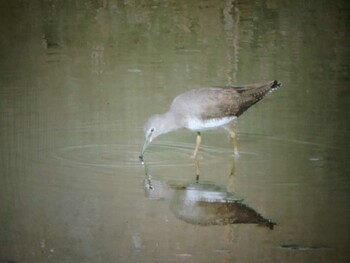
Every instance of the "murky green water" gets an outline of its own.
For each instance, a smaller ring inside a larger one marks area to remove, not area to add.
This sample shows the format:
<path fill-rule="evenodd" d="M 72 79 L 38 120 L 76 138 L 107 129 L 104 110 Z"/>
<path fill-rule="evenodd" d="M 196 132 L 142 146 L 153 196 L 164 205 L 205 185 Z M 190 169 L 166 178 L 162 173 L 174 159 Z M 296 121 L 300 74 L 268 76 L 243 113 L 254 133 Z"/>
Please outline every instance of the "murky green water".
<path fill-rule="evenodd" d="M 143 1 L 2 1 L 0 12 L 0 132 L 1 141 L 0 181 L 0 262 L 349 262 L 349 250 L 350 182 L 348 160 L 349 156 L 350 72 L 349 4 L 344 1 Z M 197 184 L 195 165 L 190 157 L 195 143 L 195 133 L 184 131 L 164 135 L 151 144 L 146 154 L 148 182 L 138 158 L 144 139 L 143 126 L 149 115 L 166 111 L 173 97 L 186 90 L 203 86 L 258 82 L 277 78 L 284 86 L 246 112 L 238 121 L 240 158 L 232 162 L 229 139 L 224 131 L 203 133 L 203 146 L 199 154 L 200 176 Z M 273 230 L 255 225 L 262 221 L 278 223 Z M 250 220 L 238 224 L 237 219 L 248 215 Z"/>

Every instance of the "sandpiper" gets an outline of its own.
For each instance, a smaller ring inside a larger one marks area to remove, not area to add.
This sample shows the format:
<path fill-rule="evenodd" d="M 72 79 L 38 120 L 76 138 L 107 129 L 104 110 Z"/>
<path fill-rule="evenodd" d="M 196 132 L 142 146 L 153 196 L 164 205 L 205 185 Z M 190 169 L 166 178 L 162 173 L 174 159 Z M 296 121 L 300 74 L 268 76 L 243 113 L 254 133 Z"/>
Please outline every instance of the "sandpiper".
<path fill-rule="evenodd" d="M 193 155 L 196 159 L 201 142 L 201 136 L 200 132 L 221 127 L 228 131 L 230 134 L 235 157 L 238 153 L 235 133 L 230 126 L 238 117 L 254 104 L 263 99 L 266 94 L 282 86 L 278 81 L 274 80 L 266 83 L 261 83 L 238 86 L 222 87 L 210 87 L 190 90 L 179 95 L 174 99 L 169 109 L 166 113 L 153 115 L 146 124 L 144 129 L 145 133 L 145 141 L 140 156 L 141 160 L 147 147 L 157 136 L 182 128 L 197 132 L 196 144 Z"/>

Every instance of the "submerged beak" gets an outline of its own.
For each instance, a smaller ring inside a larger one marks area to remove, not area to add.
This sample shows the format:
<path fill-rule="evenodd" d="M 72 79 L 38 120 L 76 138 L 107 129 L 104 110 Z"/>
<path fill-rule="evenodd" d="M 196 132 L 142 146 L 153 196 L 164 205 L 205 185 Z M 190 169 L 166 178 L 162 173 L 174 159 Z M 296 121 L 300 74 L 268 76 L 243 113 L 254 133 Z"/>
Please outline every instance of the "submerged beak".
<path fill-rule="evenodd" d="M 147 147 L 152 141 L 153 137 L 152 139 L 152 132 L 150 132 L 145 140 L 143 147 L 141 152 L 140 159 L 143 159 L 144 153 Z"/>

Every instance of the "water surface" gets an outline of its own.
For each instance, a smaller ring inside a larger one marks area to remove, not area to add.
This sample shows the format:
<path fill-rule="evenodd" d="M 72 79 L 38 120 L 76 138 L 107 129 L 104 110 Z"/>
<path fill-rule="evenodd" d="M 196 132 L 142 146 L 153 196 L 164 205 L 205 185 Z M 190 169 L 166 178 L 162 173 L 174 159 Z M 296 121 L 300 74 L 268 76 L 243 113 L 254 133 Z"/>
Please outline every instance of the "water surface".
<path fill-rule="evenodd" d="M 349 76 L 349 6 L 346 1 L 205 1 L 82 1 L 66 2 L 54 1 L 8 1 L 0 7 L 0 127 L 1 147 L 0 170 L 0 262 L 348 262 L 350 201 L 349 148 L 350 81 Z M 234 163 L 228 135 L 223 130 L 203 133 L 203 146 L 199 154 L 200 177 L 196 187 L 196 168 L 191 156 L 195 141 L 195 134 L 184 130 L 162 136 L 149 146 L 146 155 L 147 170 L 137 159 L 143 143 L 143 125 L 151 114 L 165 112 L 173 97 L 186 90 L 203 86 L 258 82 L 277 78 L 284 86 L 253 107 L 240 117 L 237 124 L 240 156 Z M 216 216 L 224 208 L 232 209 L 232 203 L 222 207 L 222 201 L 241 202 L 265 219 L 278 224 L 272 229 L 252 223 L 236 223 L 218 220 L 196 221 L 186 208 L 196 212 L 199 195 L 201 207 L 210 207 Z M 149 192 L 149 182 L 153 183 L 153 192 Z"/>

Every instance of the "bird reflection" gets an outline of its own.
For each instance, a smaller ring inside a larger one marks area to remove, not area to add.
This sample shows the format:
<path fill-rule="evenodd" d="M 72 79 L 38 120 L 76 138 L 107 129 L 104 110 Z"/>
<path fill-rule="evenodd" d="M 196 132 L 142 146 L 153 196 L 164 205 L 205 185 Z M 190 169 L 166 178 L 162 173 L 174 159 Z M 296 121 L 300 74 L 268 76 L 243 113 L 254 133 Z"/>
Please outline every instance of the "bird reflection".
<path fill-rule="evenodd" d="M 200 181 L 200 168 L 198 160 L 194 159 L 195 173 L 195 180 L 187 183 L 179 182 L 171 182 L 152 179 L 147 164 L 143 159 L 142 165 L 144 166 L 146 178 L 144 181 L 144 186 L 146 194 L 149 198 L 157 200 L 162 199 L 167 200 L 170 204 L 170 208 L 173 214 L 179 219 L 191 224 L 204 225 L 250 224 L 255 224 L 273 229 L 276 224 L 269 219 L 265 218 L 252 208 L 243 202 L 243 199 L 234 195 L 234 185 L 236 160 L 233 160 L 227 186 L 221 186 L 209 181 Z"/>

